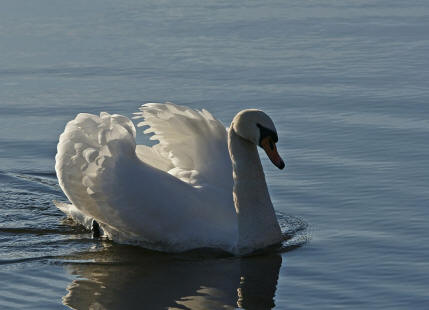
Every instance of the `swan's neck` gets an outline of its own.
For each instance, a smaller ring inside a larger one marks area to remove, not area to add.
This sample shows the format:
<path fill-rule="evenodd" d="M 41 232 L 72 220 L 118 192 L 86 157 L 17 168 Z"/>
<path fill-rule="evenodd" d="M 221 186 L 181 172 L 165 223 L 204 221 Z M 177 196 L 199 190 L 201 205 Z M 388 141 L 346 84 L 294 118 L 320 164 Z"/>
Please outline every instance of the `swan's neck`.
<path fill-rule="evenodd" d="M 258 153 L 257 149 L 255 144 L 251 143 L 237 135 L 231 125 L 228 136 L 228 146 L 233 168 L 233 174 L 234 184 L 233 193 L 234 203 L 238 218 L 238 237 L 237 250 L 241 255 L 263 247 L 281 242 L 281 232 L 268 191 L 263 170 Z"/>

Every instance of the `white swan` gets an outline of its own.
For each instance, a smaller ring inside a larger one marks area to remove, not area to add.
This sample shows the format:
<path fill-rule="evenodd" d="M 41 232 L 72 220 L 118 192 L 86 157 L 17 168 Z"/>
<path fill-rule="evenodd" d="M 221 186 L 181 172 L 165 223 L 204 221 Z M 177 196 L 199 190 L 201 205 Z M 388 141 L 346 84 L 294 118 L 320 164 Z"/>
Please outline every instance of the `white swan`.
<path fill-rule="evenodd" d="M 276 151 L 277 134 L 272 120 L 262 111 L 251 109 L 241 111 L 234 118 L 228 130 L 206 110 L 196 111 L 189 108 L 168 103 L 162 104 L 150 103 L 142 105 L 135 117 L 144 119 L 138 126 L 149 126 L 145 133 L 153 132 L 152 140 L 160 140 L 155 146 L 136 145 L 134 124 L 127 117 L 102 112 L 99 116 L 81 113 L 67 124 L 59 140 L 55 167 L 60 186 L 72 204 L 56 204 L 68 215 L 88 227 L 93 219 L 97 221 L 107 237 L 119 242 L 138 244 L 148 248 L 169 252 L 177 252 L 206 247 L 218 248 L 240 256 L 282 241 L 281 231 L 271 202 L 256 145 L 261 146 L 275 165 L 282 170 L 284 163 Z"/>

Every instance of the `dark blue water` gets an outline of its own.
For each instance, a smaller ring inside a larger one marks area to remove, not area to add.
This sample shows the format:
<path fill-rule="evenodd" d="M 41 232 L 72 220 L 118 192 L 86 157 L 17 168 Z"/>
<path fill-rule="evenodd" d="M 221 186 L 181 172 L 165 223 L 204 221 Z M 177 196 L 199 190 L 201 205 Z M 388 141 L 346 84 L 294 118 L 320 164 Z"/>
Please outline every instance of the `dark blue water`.
<path fill-rule="evenodd" d="M 266 1 L 262 2 L 190 1 L 7 1 L 3 1 L 0 15 L 0 309 L 117 309 L 134 308 L 157 309 L 335 309 L 427 309 L 429 305 L 429 207 L 429 5 L 427 1 Z M 56 180 L 54 162 L 58 137 L 67 122 L 79 112 L 97 113 L 103 111 L 131 116 L 141 104 L 149 101 L 168 101 L 210 111 L 227 125 L 242 108 L 257 107 L 271 115 L 279 132 L 279 151 L 287 160 L 286 172 L 276 170 L 264 156 L 263 163 L 273 202 L 284 224 L 293 219 L 308 227 L 301 233 L 292 233 L 301 247 L 245 258 L 166 255 L 90 238 L 91 234 L 68 220 L 53 205 L 52 200 L 65 200 Z"/>

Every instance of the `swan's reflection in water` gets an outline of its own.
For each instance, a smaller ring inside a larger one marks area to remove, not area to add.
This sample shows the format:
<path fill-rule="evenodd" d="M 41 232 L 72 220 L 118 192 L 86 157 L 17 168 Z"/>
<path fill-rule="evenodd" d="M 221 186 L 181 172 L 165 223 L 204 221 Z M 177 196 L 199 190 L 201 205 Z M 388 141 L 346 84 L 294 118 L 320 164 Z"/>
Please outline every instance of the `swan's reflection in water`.
<path fill-rule="evenodd" d="M 67 287 L 68 293 L 63 299 L 63 303 L 73 309 L 234 309 L 238 307 L 246 309 L 270 309 L 274 307 L 274 297 L 279 271 L 282 261 L 281 255 L 274 253 L 244 258 L 218 257 L 204 258 L 193 256 L 179 256 L 165 255 L 151 252 L 135 247 L 107 244 L 103 249 L 78 255 L 72 258 L 73 262 L 66 263 L 70 273 L 79 277 Z"/>

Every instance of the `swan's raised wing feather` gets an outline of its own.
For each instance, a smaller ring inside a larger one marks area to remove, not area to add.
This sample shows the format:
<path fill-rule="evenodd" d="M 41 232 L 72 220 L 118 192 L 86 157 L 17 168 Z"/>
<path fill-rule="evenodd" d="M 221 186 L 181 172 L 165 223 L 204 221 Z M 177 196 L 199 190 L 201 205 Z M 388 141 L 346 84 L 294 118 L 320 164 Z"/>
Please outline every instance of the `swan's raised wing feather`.
<path fill-rule="evenodd" d="M 143 133 L 155 133 L 150 139 L 159 141 L 157 152 L 172 163 L 174 167 L 167 171 L 182 180 L 197 187 L 211 186 L 232 191 L 233 182 L 232 177 L 232 166 L 228 151 L 226 127 L 206 110 L 199 111 L 183 106 L 178 106 L 171 103 L 148 103 L 140 106 L 140 112 L 135 113 L 135 119 L 144 118 L 137 126 L 149 126 Z"/>
<path fill-rule="evenodd" d="M 170 159 L 167 158 L 160 154 L 159 150 L 159 144 L 152 147 L 145 145 L 136 145 L 136 154 L 139 159 L 144 162 L 156 168 L 166 172 L 174 168 L 174 166 Z"/>

